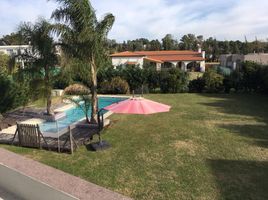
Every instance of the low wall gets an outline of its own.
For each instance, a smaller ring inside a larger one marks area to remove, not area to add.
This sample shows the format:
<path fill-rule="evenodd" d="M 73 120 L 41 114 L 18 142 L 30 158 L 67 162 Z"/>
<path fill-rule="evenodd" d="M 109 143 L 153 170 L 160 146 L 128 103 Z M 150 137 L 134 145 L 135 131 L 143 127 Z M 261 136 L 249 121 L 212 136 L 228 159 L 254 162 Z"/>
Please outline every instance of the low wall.
<path fill-rule="evenodd" d="M 0 187 L 9 192 L 23 199 L 32 200 L 37 200 L 35 199 L 42 200 L 54 199 L 61 200 L 78 200 L 78 199 L 58 190 L 56 190 L 48 185 L 41 182 L 37 181 L 30 177 L 26 176 L 21 173 L 6 166 L 0 163 Z"/>

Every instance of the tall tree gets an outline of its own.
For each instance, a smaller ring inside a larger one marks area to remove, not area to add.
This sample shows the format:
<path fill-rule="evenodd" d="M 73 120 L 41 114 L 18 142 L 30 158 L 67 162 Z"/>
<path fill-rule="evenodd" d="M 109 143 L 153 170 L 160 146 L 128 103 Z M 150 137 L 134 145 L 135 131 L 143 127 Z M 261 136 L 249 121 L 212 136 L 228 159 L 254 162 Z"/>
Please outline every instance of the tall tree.
<path fill-rule="evenodd" d="M 181 39 L 180 42 L 181 40 L 180 46 L 182 50 L 197 50 L 198 48 L 198 41 L 195 35 L 193 34 L 186 34 L 188 35 L 184 35 Z"/>
<path fill-rule="evenodd" d="M 111 29 L 115 19 L 113 15 L 109 14 L 105 15 L 101 21 L 98 21 L 94 10 L 89 0 L 54 0 L 59 3 L 59 7 L 52 13 L 52 17 L 59 23 L 55 25 L 55 30 L 62 37 L 63 50 L 73 56 L 80 59 L 90 70 L 91 91 L 92 99 L 92 103 L 91 122 L 96 124 L 97 120 L 98 105 L 97 96 L 97 69 L 101 66 L 103 58 L 107 56 L 107 54 L 104 43 L 106 42 L 108 32 Z"/>
<path fill-rule="evenodd" d="M 44 90 L 40 91 L 45 93 L 47 104 L 47 115 L 53 115 L 52 104 L 52 98 L 51 94 L 52 86 L 52 81 L 53 71 L 55 67 L 58 62 L 58 58 L 56 54 L 56 50 L 54 42 L 52 37 L 50 34 L 51 28 L 51 24 L 47 21 L 43 19 L 39 19 L 38 23 L 33 24 L 29 23 L 25 23 L 20 26 L 20 31 L 22 35 L 30 40 L 32 48 L 31 52 L 27 52 L 22 55 L 23 59 L 26 59 L 32 64 L 27 67 L 31 69 L 29 70 L 33 75 L 33 81 L 41 81 L 44 86 Z"/>
<path fill-rule="evenodd" d="M 176 50 L 177 48 L 178 43 L 173 37 L 171 34 L 167 34 L 162 40 L 163 49 L 166 50 Z"/>
<path fill-rule="evenodd" d="M 11 33 L 7 35 L 3 36 L 1 40 L 2 40 L 8 45 L 23 45 L 28 44 L 28 42 L 27 38 L 23 37 L 23 35 L 22 35 L 18 32 L 14 32 L 12 33 Z"/>

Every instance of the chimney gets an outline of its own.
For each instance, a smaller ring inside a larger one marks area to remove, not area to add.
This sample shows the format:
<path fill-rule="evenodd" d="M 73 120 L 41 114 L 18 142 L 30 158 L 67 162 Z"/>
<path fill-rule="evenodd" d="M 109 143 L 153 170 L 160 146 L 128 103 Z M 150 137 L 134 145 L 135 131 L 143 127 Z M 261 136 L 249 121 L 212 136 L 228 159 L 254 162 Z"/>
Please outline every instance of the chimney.
<path fill-rule="evenodd" d="M 205 51 L 202 51 L 202 58 L 206 59 L 205 58 L 206 54 Z"/>
<path fill-rule="evenodd" d="M 201 55 L 202 51 L 201 44 L 200 46 L 198 43 L 198 53 L 200 53 Z"/>

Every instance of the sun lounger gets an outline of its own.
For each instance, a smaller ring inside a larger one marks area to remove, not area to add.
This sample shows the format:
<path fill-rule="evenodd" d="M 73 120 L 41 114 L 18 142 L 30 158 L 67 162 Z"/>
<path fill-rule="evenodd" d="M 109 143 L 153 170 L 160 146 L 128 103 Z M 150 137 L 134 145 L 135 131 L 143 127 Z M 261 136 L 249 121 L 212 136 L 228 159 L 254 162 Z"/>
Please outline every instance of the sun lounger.
<path fill-rule="evenodd" d="M 25 124 L 21 124 L 17 123 L 17 128 L 14 136 L 12 140 L 12 144 L 13 144 L 16 137 L 18 134 L 18 141 L 19 146 L 26 147 L 38 148 L 41 149 L 42 147 L 42 139 L 47 148 L 49 148 L 47 143 L 43 135 L 40 130 L 39 125 Z"/>

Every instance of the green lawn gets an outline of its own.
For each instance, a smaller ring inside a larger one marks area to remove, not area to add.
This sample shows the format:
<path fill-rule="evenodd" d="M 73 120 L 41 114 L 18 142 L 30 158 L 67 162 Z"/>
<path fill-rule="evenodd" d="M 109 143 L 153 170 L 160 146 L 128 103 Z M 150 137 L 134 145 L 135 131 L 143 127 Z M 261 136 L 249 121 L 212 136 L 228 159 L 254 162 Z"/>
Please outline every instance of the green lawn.
<path fill-rule="evenodd" d="M 200 199 L 204 200 L 225 199 L 268 199 L 268 97 L 252 95 L 208 95 L 186 94 L 170 94 L 168 95 L 147 95 L 148 98 L 171 105 L 171 112 L 147 116 L 127 115 L 112 115 L 112 126 L 105 130 L 103 137 L 113 146 L 108 150 L 96 153 L 88 151 L 85 147 L 81 147 L 74 155 L 59 154 L 50 152 L 6 146 L 1 146 L 8 149 L 85 179 L 118 192 L 139 200 L 146 199 L 158 200 L 175 199 Z"/>

